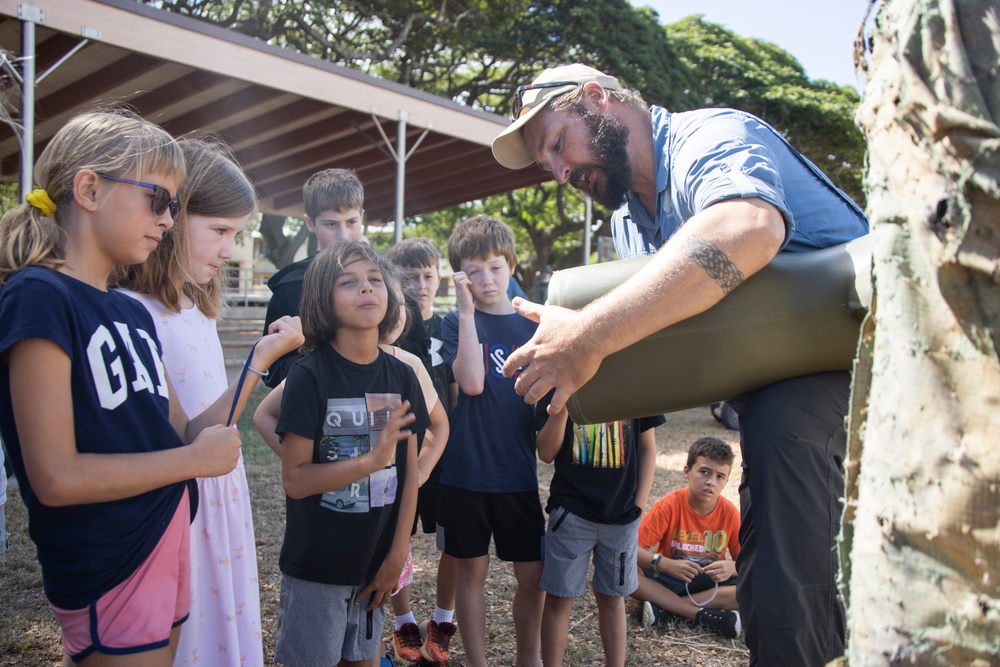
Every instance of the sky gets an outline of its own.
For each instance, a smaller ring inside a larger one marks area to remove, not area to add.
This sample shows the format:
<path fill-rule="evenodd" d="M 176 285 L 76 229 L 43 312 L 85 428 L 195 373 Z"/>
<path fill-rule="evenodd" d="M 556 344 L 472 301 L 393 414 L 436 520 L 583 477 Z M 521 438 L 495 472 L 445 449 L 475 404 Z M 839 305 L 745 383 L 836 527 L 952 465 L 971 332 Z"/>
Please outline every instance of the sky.
<path fill-rule="evenodd" d="M 634 6 L 651 6 L 659 15 L 661 23 L 672 23 L 692 14 L 702 14 L 707 21 L 721 24 L 741 36 L 760 38 L 776 44 L 793 55 L 802 64 L 809 79 L 824 79 L 861 89 L 863 85 L 853 72 L 853 42 L 868 5 L 868 0 L 828 0 L 817 2 L 802 0 L 770 0 L 762 3 L 745 0 L 630 0 Z"/>

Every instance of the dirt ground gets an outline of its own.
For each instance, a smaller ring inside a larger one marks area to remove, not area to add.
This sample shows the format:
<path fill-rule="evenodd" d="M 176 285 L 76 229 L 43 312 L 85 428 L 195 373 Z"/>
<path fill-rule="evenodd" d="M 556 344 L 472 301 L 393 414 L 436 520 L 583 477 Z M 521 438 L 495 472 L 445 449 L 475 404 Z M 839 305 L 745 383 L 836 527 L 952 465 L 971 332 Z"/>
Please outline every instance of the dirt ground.
<path fill-rule="evenodd" d="M 16 492 L 11 492 L 6 506 L 7 527 L 11 535 L 11 550 L 0 558 L 0 666 L 51 667 L 61 663 L 58 628 L 45 603 L 33 546 L 27 536 L 25 508 Z M 266 664 L 272 664 L 280 573 L 277 566 L 284 525 L 284 496 L 280 484 L 280 462 L 254 432 L 249 417 L 257 401 L 251 402 L 239 424 L 244 436 L 244 456 L 253 499 L 259 565 Z M 629 639 L 627 665 L 639 667 L 734 667 L 747 664 L 748 653 L 741 640 L 729 640 L 682 622 L 646 630 L 638 622 L 640 604 L 630 599 L 627 604 Z M 711 434 L 730 443 L 738 455 L 733 474 L 723 495 L 737 503 L 739 453 L 736 433 L 725 429 L 713 419 L 706 407 L 670 414 L 667 423 L 657 429 L 657 468 L 649 503 L 684 484 L 682 473 L 688 444 L 698 437 Z M 514 636 L 510 608 L 515 583 L 510 565 L 494 559 L 487 584 L 487 629 L 488 659 L 491 666 L 514 664 Z M 589 666 L 603 663 L 596 608 L 590 589 L 574 606 L 565 660 L 567 666 Z M 418 621 L 428 618 L 434 607 L 434 576 L 438 556 L 432 536 L 418 532 L 413 541 L 414 575 L 411 602 Z M 453 644 L 451 667 L 463 667 L 466 663 L 459 634 Z M 552 467 L 539 463 L 540 495 L 546 499 Z M 386 636 L 390 636 L 391 627 L 387 625 Z"/>

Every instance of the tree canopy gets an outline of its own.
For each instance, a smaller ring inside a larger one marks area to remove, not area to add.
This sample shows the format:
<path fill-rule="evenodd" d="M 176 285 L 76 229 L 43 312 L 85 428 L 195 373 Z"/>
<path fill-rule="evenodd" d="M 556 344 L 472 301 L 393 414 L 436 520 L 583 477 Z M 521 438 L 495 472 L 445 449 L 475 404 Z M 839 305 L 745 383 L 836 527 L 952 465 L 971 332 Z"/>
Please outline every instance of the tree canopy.
<path fill-rule="evenodd" d="M 634 7 L 625 0 L 503 0 L 286 0 L 274 3 L 255 0 L 147 0 L 168 10 L 190 15 L 272 43 L 452 99 L 483 110 L 506 115 L 514 89 L 549 66 L 580 61 L 617 76 L 624 85 L 638 90 L 647 101 L 678 111 L 707 106 L 730 106 L 752 112 L 772 124 L 851 196 L 863 204 L 861 173 L 865 143 L 852 118 L 860 97 L 854 89 L 823 81 L 810 81 L 795 58 L 772 43 L 742 37 L 697 15 L 663 27 L 653 9 Z M 408 221 L 406 234 L 425 233 L 443 247 L 449 231 L 472 207 L 502 218 L 517 229 L 527 284 L 541 265 L 568 266 L 583 261 L 578 251 L 583 225 L 583 199 L 569 188 L 550 183 Z M 264 232 L 269 244 L 282 240 L 279 231 Z M 608 220 L 610 213 L 595 205 L 595 218 Z M 285 255 L 302 241 L 290 239 L 280 254 Z"/>
<path fill-rule="evenodd" d="M 819 166 L 838 186 L 863 206 L 864 194 L 861 180 L 865 149 L 864 137 L 854 122 L 854 113 L 861 99 L 856 89 L 821 80 L 813 81 L 808 79 L 801 65 L 792 55 L 770 42 L 742 37 L 719 25 L 705 21 L 699 16 L 691 16 L 666 27 L 668 40 L 684 65 L 698 80 L 690 92 L 695 107 L 733 107 L 753 113 L 779 130 L 799 150 Z"/>

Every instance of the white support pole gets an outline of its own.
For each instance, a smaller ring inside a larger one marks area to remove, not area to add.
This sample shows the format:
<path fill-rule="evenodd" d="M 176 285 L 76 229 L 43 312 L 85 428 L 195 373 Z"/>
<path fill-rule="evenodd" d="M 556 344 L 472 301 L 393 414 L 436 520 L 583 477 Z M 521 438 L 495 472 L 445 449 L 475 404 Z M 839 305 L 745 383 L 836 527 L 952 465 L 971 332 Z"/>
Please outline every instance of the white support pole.
<path fill-rule="evenodd" d="M 408 112 L 401 110 L 399 114 L 399 121 L 397 127 L 397 136 L 396 159 L 397 165 L 394 243 L 397 244 L 403 239 L 405 178 L 406 166 L 406 131 L 409 118 Z"/>
<path fill-rule="evenodd" d="M 405 191 L 405 167 L 408 160 L 433 128 L 433 124 L 429 123 L 423 133 L 417 139 L 407 153 L 406 148 L 406 139 L 407 123 L 410 117 L 408 112 L 400 110 L 397 131 L 397 146 L 394 148 L 380 122 L 377 108 L 371 108 L 371 116 L 383 140 L 388 151 L 397 164 L 394 239 L 395 244 L 402 240 L 403 234 Z"/>
<path fill-rule="evenodd" d="M 80 50 L 86 46 L 90 41 L 89 39 L 85 39 L 76 44 L 76 45 L 43 73 L 37 77 L 36 84 L 40 83 L 50 74 L 67 61 Z"/>
<path fill-rule="evenodd" d="M 20 187 L 20 200 L 23 202 L 32 189 L 34 156 L 35 84 L 36 56 L 35 31 L 35 23 L 31 20 L 22 20 L 22 61 L 23 65 L 22 82 L 22 121 L 21 144 Z"/>
<path fill-rule="evenodd" d="M 586 265 L 590 263 L 592 234 L 592 200 L 590 196 L 585 196 L 585 210 L 584 233 L 584 249 L 583 264 Z"/>
<path fill-rule="evenodd" d="M 6 57 L 2 58 L 1 67 L 19 81 L 22 92 L 21 113 L 19 194 L 22 202 L 32 189 L 33 181 L 36 85 L 68 60 L 90 42 L 90 37 L 100 38 L 100 31 L 84 29 L 83 34 L 89 37 L 78 43 L 36 79 L 37 60 L 36 47 L 36 24 L 45 24 L 45 9 L 25 2 L 18 2 L 18 18 L 22 23 L 22 42 L 21 65 L 22 70 L 19 74 Z"/>

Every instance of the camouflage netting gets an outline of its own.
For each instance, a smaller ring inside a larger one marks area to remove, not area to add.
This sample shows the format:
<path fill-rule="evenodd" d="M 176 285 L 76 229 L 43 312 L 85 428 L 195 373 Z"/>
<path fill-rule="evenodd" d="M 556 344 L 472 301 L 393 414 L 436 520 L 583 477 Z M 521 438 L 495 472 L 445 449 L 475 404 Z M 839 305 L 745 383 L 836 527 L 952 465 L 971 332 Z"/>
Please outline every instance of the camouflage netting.
<path fill-rule="evenodd" d="M 858 118 L 869 141 L 869 213 L 872 225 L 875 304 L 864 328 L 853 393 L 842 573 L 850 613 L 848 659 L 852 667 L 883 665 L 1000 665 L 1000 282 L 1000 3 L 996 0 L 888 0 L 878 10 L 870 50 L 870 72 Z"/>

